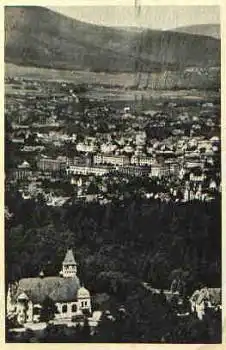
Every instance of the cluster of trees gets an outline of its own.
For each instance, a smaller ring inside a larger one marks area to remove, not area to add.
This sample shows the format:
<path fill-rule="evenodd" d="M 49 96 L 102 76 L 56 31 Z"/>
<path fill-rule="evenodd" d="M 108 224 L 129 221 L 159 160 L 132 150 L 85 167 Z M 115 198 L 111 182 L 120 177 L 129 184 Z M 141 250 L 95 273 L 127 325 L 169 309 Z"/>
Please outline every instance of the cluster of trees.
<path fill-rule="evenodd" d="M 179 317 L 177 315 L 178 308 L 175 300 L 168 302 L 162 292 L 158 295 L 149 293 L 139 288 L 129 293 L 125 304 L 125 308 L 119 308 L 113 313 L 114 317 L 111 320 L 108 315 L 104 315 L 93 336 L 92 340 L 96 342 L 107 342 L 154 343 L 213 343 L 220 342 L 220 336 L 221 318 L 219 313 L 208 312 L 202 321 L 198 319 L 195 314 Z"/>
<path fill-rule="evenodd" d="M 23 201 L 18 193 L 6 193 L 6 204 L 10 212 L 15 215 L 6 224 L 5 236 L 6 242 L 7 276 L 10 281 L 27 276 L 36 276 L 42 268 L 50 273 L 57 274 L 60 270 L 62 260 L 68 247 L 73 247 L 79 266 L 79 272 L 90 289 L 97 292 L 106 292 L 105 287 L 114 280 L 119 284 L 124 280 L 133 281 L 146 281 L 160 288 L 168 288 L 171 282 L 170 278 L 172 271 L 180 267 L 187 272 L 186 283 L 188 290 L 192 290 L 198 286 L 200 282 L 215 287 L 221 287 L 221 204 L 219 199 L 211 202 L 205 203 L 197 201 L 180 204 L 141 200 L 130 198 L 121 202 L 116 200 L 104 206 L 97 203 L 85 204 L 74 204 L 58 208 L 47 207 L 43 201 L 37 202 L 31 200 Z"/>
<path fill-rule="evenodd" d="M 176 280 L 187 297 L 202 284 L 213 287 L 221 287 L 221 203 L 219 199 L 211 202 L 169 203 L 131 198 L 121 201 L 116 200 L 104 206 L 97 203 L 64 205 L 63 207 L 47 207 L 44 201 L 23 200 L 18 192 L 5 193 L 5 202 L 10 213 L 14 213 L 5 223 L 6 270 L 7 282 L 14 281 L 22 277 L 37 276 L 42 268 L 46 275 L 58 275 L 66 251 L 70 246 L 74 251 L 78 266 L 78 274 L 82 283 L 86 285 L 93 296 L 97 293 L 106 293 L 115 300 L 115 304 L 123 303 L 130 314 L 124 324 L 123 337 L 117 341 L 165 341 L 183 342 L 183 339 L 192 339 L 191 332 L 207 327 L 190 317 L 185 325 L 177 323 L 169 336 L 172 313 L 164 301 L 155 301 L 151 295 L 143 295 L 144 290 L 139 288 L 142 282 L 149 282 L 153 287 L 164 289 L 175 288 Z M 94 341 L 105 341 L 94 337 L 110 337 L 102 324 L 104 330 L 92 337 Z M 212 338 L 216 337 L 219 323 L 217 320 L 212 327 Z M 203 341 L 209 337 L 203 330 Z M 173 333 L 178 328 L 180 336 Z M 202 332 L 197 331 L 196 340 Z M 119 331 L 115 329 L 115 334 L 119 336 Z M 111 338 L 115 343 L 117 338 Z M 112 333 L 114 327 L 111 323 Z M 212 323 L 213 317 L 209 317 Z"/>

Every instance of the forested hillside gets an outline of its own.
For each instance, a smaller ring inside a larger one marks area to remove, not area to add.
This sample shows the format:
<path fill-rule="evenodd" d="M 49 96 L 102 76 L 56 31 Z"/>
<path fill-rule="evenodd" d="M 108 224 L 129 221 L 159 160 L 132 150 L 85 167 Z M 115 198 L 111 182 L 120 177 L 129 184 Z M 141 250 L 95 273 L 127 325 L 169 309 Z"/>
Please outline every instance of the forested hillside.
<path fill-rule="evenodd" d="M 38 275 L 42 268 L 46 274 L 55 275 L 59 273 L 62 260 L 68 247 L 73 247 L 79 266 L 79 274 L 92 292 L 105 292 L 121 296 L 126 295 L 126 288 L 134 282 L 146 281 L 159 288 L 169 288 L 173 278 L 174 270 L 181 269 L 187 290 L 192 291 L 202 283 L 209 285 L 210 281 L 213 287 L 221 287 L 221 264 L 220 260 L 221 240 L 220 200 L 206 203 L 196 201 L 189 203 L 164 203 L 154 200 L 145 201 L 132 196 L 126 201 L 112 203 L 104 206 L 99 204 L 78 204 L 57 208 L 47 207 L 44 202 L 23 201 L 18 193 L 10 194 L 6 193 L 6 202 L 9 212 L 14 214 L 12 218 L 6 221 L 6 228 L 7 276 L 8 280 L 15 280 L 21 277 Z M 118 288 L 123 289 L 118 294 Z"/>

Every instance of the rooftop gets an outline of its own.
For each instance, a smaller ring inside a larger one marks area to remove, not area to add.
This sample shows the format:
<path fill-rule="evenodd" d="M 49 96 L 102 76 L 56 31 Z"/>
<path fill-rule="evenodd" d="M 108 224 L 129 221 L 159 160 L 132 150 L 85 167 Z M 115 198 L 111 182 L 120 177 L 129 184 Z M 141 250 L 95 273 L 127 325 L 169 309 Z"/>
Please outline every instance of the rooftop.
<path fill-rule="evenodd" d="M 12 296 L 14 300 L 24 292 L 33 303 L 42 303 L 46 296 L 50 297 L 54 302 L 68 302 L 76 300 L 77 296 L 77 292 L 80 287 L 80 280 L 76 277 L 72 278 L 52 277 L 45 277 L 41 278 L 38 277 L 34 278 L 25 278 L 20 280 L 15 294 Z"/>
<path fill-rule="evenodd" d="M 73 253 L 72 249 L 68 249 L 68 250 L 64 259 L 63 264 L 64 265 L 72 265 L 76 264 L 76 263 Z"/>

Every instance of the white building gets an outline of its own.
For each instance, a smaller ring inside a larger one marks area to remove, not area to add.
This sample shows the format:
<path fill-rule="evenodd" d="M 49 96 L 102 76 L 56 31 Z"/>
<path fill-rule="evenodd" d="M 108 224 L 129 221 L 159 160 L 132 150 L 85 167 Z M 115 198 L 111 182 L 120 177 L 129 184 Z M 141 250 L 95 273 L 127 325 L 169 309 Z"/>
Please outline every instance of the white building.
<path fill-rule="evenodd" d="M 76 175 L 88 175 L 93 174 L 97 176 L 101 176 L 109 173 L 110 169 L 103 167 L 94 167 L 96 166 L 91 167 L 87 166 L 71 165 L 66 170 L 67 175 L 71 175 L 69 174 Z"/>
<path fill-rule="evenodd" d="M 115 151 L 117 147 L 116 145 L 112 144 L 102 144 L 100 147 L 101 152 L 104 153 L 108 153 L 108 154 Z"/>
<path fill-rule="evenodd" d="M 138 165 L 138 166 L 142 166 L 149 165 L 149 166 L 153 164 L 153 159 L 149 157 L 141 156 L 135 156 L 135 155 L 131 157 L 131 164 Z"/>
<path fill-rule="evenodd" d="M 146 142 L 147 137 L 146 132 L 142 131 L 143 132 L 138 132 L 136 135 L 136 145 L 139 146 L 144 146 Z"/>
<path fill-rule="evenodd" d="M 205 314 L 207 308 L 216 308 L 221 307 L 221 289 L 219 288 L 209 288 L 205 287 L 203 288 L 195 291 L 191 297 L 190 299 L 191 309 L 192 312 L 196 312 L 199 319 L 202 320 Z"/>
<path fill-rule="evenodd" d="M 83 143 L 78 143 L 76 146 L 76 150 L 80 152 L 94 153 L 96 151 L 97 147 L 93 144 L 88 145 Z"/>
<path fill-rule="evenodd" d="M 44 299 L 49 296 L 56 305 L 58 311 L 55 315 L 55 319 L 64 323 L 71 321 L 72 317 L 85 313 L 91 316 L 91 299 L 89 291 L 82 286 L 80 286 L 80 282 L 77 276 L 77 265 L 72 250 L 68 250 L 62 265 L 62 271 L 60 272 L 60 276 L 52 276 L 44 277 L 42 272 L 39 277 L 31 278 L 23 278 L 15 285 L 9 287 L 7 297 L 7 316 L 10 317 L 15 315 L 19 324 L 39 322 L 40 313 Z"/>
<path fill-rule="evenodd" d="M 118 166 L 122 166 L 129 165 L 130 162 L 129 157 L 121 155 L 107 155 L 97 154 L 99 155 L 95 155 L 93 159 L 94 164 L 98 165 L 99 164 L 109 164 Z"/>

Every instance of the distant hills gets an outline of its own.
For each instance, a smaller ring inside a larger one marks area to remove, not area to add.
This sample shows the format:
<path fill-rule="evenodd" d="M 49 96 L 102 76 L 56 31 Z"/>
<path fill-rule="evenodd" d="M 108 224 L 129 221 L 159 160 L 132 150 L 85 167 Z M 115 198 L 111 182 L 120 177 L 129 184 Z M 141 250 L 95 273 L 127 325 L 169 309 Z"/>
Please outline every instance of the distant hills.
<path fill-rule="evenodd" d="M 212 37 L 218 39 L 220 39 L 220 25 L 218 24 L 202 24 L 198 25 L 194 25 L 182 27 L 175 28 L 174 31 L 184 33 L 186 33 L 198 35 L 202 35 Z"/>
<path fill-rule="evenodd" d="M 5 6 L 5 62 L 31 66 L 73 70 L 84 70 L 98 72 L 135 72 L 139 71 L 148 72 L 170 70 L 180 70 L 190 66 L 201 67 L 220 66 L 220 40 L 204 35 L 182 33 L 185 29 L 180 28 L 173 31 L 145 30 L 141 32 L 137 30 L 128 30 L 94 25 L 72 19 L 43 7 L 25 6 Z"/>

